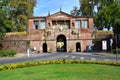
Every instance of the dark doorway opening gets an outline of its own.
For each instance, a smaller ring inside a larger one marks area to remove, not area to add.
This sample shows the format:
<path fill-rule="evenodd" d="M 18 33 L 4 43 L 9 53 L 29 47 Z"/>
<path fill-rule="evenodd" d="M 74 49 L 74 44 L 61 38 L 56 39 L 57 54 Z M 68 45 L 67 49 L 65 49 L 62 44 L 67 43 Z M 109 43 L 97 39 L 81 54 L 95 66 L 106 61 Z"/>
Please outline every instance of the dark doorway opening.
<path fill-rule="evenodd" d="M 44 53 L 47 52 L 47 44 L 45 43 L 43 43 L 43 51 Z"/>
<path fill-rule="evenodd" d="M 76 45 L 76 52 L 81 52 L 81 46 L 80 42 L 77 42 Z"/>
<path fill-rule="evenodd" d="M 57 48 L 57 52 L 67 52 L 67 50 L 66 45 L 67 45 L 66 41 L 66 37 L 63 35 L 59 35 L 57 38 L 57 44 L 56 42 Z"/>

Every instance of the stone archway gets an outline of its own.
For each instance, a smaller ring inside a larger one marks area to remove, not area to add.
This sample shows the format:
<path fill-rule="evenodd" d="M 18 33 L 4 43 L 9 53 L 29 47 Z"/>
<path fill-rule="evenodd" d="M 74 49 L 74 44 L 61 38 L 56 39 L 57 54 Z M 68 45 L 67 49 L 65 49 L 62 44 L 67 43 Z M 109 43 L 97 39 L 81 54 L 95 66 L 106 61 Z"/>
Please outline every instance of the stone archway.
<path fill-rule="evenodd" d="M 65 36 L 61 34 L 62 35 L 58 35 L 56 42 L 56 44 L 57 46 L 56 45 L 57 51 L 58 52 L 67 52 L 67 48 L 66 37 Z"/>
<path fill-rule="evenodd" d="M 80 42 L 77 42 L 76 45 L 76 52 L 81 52 L 81 46 Z"/>
<path fill-rule="evenodd" d="M 47 52 L 47 43 L 43 43 L 43 52 Z"/>

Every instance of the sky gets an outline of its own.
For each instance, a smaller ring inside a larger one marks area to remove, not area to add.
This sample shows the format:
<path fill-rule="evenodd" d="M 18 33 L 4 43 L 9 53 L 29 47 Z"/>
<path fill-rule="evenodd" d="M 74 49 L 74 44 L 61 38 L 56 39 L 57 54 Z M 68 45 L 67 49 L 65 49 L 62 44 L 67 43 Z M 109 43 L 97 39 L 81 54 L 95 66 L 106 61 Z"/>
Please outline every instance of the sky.
<path fill-rule="evenodd" d="M 73 8 L 75 6 L 79 7 L 79 0 L 37 0 L 37 3 L 35 8 L 34 9 L 34 14 L 32 15 L 37 16 L 47 16 L 48 15 L 48 11 L 50 11 L 50 14 L 53 14 L 59 11 L 60 11 L 60 5 L 62 10 L 62 11 L 70 14 L 70 12 Z"/>

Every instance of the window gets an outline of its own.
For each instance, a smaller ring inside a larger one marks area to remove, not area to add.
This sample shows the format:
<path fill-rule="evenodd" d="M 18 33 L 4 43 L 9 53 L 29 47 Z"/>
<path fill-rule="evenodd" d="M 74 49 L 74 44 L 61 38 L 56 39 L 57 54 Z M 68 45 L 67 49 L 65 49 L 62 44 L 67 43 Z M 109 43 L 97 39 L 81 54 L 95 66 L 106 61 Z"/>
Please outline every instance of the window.
<path fill-rule="evenodd" d="M 49 28 L 50 27 L 50 23 L 48 23 Z"/>
<path fill-rule="evenodd" d="M 57 29 L 58 31 L 58 29 L 63 30 L 69 29 L 70 27 L 70 21 L 61 20 L 63 21 L 59 20 L 61 21 L 54 21 L 52 22 L 53 26 L 53 29 Z"/>
<path fill-rule="evenodd" d="M 41 21 L 41 29 L 46 29 L 46 21 Z"/>
<path fill-rule="evenodd" d="M 70 21 L 66 21 L 65 24 L 66 22 L 66 28 L 69 29 L 70 29 Z"/>
<path fill-rule="evenodd" d="M 81 27 L 81 22 L 82 21 L 78 20 L 76 22 L 76 29 L 80 29 Z"/>
<path fill-rule="evenodd" d="M 83 28 L 87 29 L 88 27 L 88 20 L 83 20 L 82 23 L 82 28 Z"/>
<path fill-rule="evenodd" d="M 36 19 L 34 22 L 34 29 L 38 29 L 39 23 L 38 19 L 37 21 Z"/>

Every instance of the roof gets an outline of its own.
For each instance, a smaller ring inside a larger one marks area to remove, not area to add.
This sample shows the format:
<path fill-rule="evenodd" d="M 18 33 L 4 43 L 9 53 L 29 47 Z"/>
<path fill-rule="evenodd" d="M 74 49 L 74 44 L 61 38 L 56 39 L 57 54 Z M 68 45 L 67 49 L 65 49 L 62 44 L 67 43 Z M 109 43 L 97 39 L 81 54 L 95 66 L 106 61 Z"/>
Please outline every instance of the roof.
<path fill-rule="evenodd" d="M 60 12 L 57 12 L 51 15 L 50 16 L 52 16 L 59 13 L 67 15 L 70 17 L 76 17 L 74 16 L 69 14 L 62 11 L 58 11 Z M 49 16 L 48 16 L 48 17 L 49 17 Z"/>
<path fill-rule="evenodd" d="M 60 13 L 66 15 L 70 17 L 77 18 L 92 18 L 94 17 L 84 16 L 74 16 L 70 14 L 66 13 L 62 11 L 58 11 L 60 12 L 57 12 L 51 15 L 45 16 L 35 16 L 27 18 L 29 19 L 34 19 L 43 18 L 47 18 L 55 15 Z"/>

